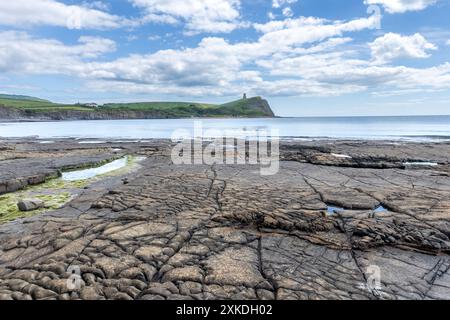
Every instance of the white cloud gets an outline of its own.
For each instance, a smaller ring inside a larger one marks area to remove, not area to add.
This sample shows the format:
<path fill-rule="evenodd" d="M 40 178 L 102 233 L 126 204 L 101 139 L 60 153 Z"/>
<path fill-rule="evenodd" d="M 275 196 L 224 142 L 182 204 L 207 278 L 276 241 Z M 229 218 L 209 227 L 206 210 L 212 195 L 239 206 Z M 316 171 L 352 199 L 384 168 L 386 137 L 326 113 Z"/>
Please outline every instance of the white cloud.
<path fill-rule="evenodd" d="M 150 35 L 148 38 L 148 40 L 152 41 L 156 41 L 161 39 L 161 36 L 159 35 Z"/>
<path fill-rule="evenodd" d="M 103 11 L 109 11 L 110 8 L 109 4 L 102 1 L 84 1 L 82 4 L 83 7 L 85 7 L 93 9 L 97 9 Z"/>
<path fill-rule="evenodd" d="M 401 67 L 378 67 L 368 61 L 351 58 L 356 53 L 351 50 L 338 50 L 339 46 L 347 44 L 352 39 L 339 37 L 344 33 L 363 30 L 371 27 L 373 22 L 371 18 L 348 21 L 331 22 L 315 18 L 301 18 L 294 20 L 290 19 L 280 22 L 272 22 L 257 27 L 264 33 L 256 42 L 244 42 L 232 44 L 221 38 L 204 38 L 198 47 L 181 50 L 167 50 L 144 56 L 135 56 L 118 60 L 108 64 L 97 65 L 94 69 L 103 69 L 111 77 L 90 83 L 96 87 L 106 89 L 113 87 L 130 92 L 154 92 L 175 93 L 185 95 L 216 95 L 239 94 L 244 86 L 250 92 L 266 95 L 320 95 L 329 96 L 368 90 L 373 87 L 383 87 L 388 84 L 393 88 L 404 90 L 416 87 L 430 88 L 435 89 L 448 86 L 449 68 L 445 65 L 425 70 Z M 256 68 L 250 65 L 257 64 Z"/>
<path fill-rule="evenodd" d="M 322 87 L 322 91 L 309 92 L 309 94 L 332 96 L 350 92 L 371 91 L 377 90 L 381 92 L 396 92 L 397 94 L 414 91 L 419 92 L 424 91 L 429 92 L 450 89 L 450 63 L 445 63 L 434 67 L 421 69 L 398 66 L 373 65 L 370 61 L 353 58 L 354 52 L 350 50 L 344 50 L 336 51 L 332 45 L 322 51 L 314 52 L 314 50 L 293 56 L 282 56 L 258 60 L 257 63 L 263 70 L 267 70 L 271 76 L 289 79 L 301 79 L 306 83 L 316 83 L 318 88 Z"/>
<path fill-rule="evenodd" d="M 166 21 L 171 20 L 175 22 L 179 21 L 184 22 L 187 32 L 193 34 L 203 32 L 215 33 L 226 32 L 230 32 L 243 25 L 239 20 L 240 16 L 240 0 L 186 0 L 182 1 L 176 0 L 128 0 L 135 6 L 144 10 L 147 17 L 152 21 L 161 17 Z"/>
<path fill-rule="evenodd" d="M 367 5 L 382 5 L 388 13 L 403 13 L 409 11 L 419 11 L 424 9 L 436 3 L 439 0 L 366 0 L 363 2 Z"/>
<path fill-rule="evenodd" d="M 254 28 L 258 31 L 264 33 L 269 33 L 285 29 L 291 29 L 289 30 L 300 28 L 313 27 L 317 26 L 318 27 L 327 23 L 327 20 L 319 18 L 313 17 L 300 17 L 295 19 L 290 19 L 270 21 L 270 22 L 263 24 L 254 24 Z"/>
<path fill-rule="evenodd" d="M 273 0 L 272 3 L 272 7 L 275 8 L 281 8 L 282 6 L 292 4 L 297 2 L 299 0 Z"/>
<path fill-rule="evenodd" d="M 6 32 L 0 32 L 0 72 L 14 72 L 30 74 L 66 74 L 75 75 L 84 68 L 85 63 L 106 53 L 116 50 L 116 45 L 114 41 L 108 39 L 95 37 L 81 37 L 78 44 L 74 45 L 68 46 L 59 41 L 48 39 L 36 39 L 23 32 L 17 32 L 10 31 Z"/>
<path fill-rule="evenodd" d="M 98 9 L 100 2 L 96 1 L 94 6 L 89 7 L 85 6 L 69 5 L 53 0 L 15 0 L 13 1 L 0 1 L 0 25 L 12 26 L 17 27 L 43 25 L 65 27 L 72 29 L 104 29 L 117 28 L 131 23 L 129 21 L 120 17 Z"/>
<path fill-rule="evenodd" d="M 128 90 L 139 90 L 143 88 L 155 92 L 159 90 L 167 93 L 172 92 L 191 94 L 215 94 L 222 94 L 227 91 L 232 90 L 235 82 L 247 79 L 257 79 L 258 73 L 241 70 L 241 62 L 236 55 L 226 54 L 231 50 L 221 53 L 217 51 L 220 47 L 227 49 L 227 45 L 223 39 L 215 38 L 205 38 L 198 47 L 181 50 L 164 50 L 148 55 L 135 55 L 113 61 L 109 63 L 93 63 L 86 68 L 85 77 L 93 78 L 90 72 L 100 72 L 104 75 L 102 79 L 122 88 L 128 87 Z"/>
<path fill-rule="evenodd" d="M 433 44 L 427 41 L 422 35 L 417 33 L 411 36 L 404 36 L 394 33 L 388 33 L 383 36 L 376 39 L 371 43 L 369 45 L 373 58 L 376 63 L 385 63 L 400 58 L 426 58 L 431 55 L 427 51 L 433 50 L 437 50 L 437 47 Z"/>
<path fill-rule="evenodd" d="M 450 45 L 450 39 L 449 40 L 448 39 L 446 43 L 449 47 Z"/>
<path fill-rule="evenodd" d="M 272 8 L 277 9 L 281 9 L 281 12 L 284 17 L 290 18 L 294 16 L 294 13 L 290 5 L 295 3 L 299 0 L 273 0 L 272 3 Z M 273 13 L 269 13 L 269 16 L 271 20 L 275 19 L 275 15 Z"/>
<path fill-rule="evenodd" d="M 256 42 L 231 44 L 222 38 L 204 38 L 197 48 L 161 51 L 151 55 L 141 55 L 120 59 L 107 64 L 94 65 L 94 70 L 101 70 L 110 76 L 99 81 L 92 81 L 91 85 L 98 89 L 108 90 L 115 88 L 129 92 L 164 93 L 186 95 L 238 95 L 245 87 L 247 92 L 264 95 L 331 96 L 370 90 L 386 91 L 435 90 L 450 89 L 450 64 L 446 63 L 435 67 L 421 69 L 399 66 L 373 65 L 373 61 L 355 58 L 358 53 L 346 46 L 352 39 L 339 37 L 342 30 L 355 30 L 356 26 L 362 28 L 365 24 L 351 21 L 332 24 L 338 31 L 327 31 L 335 37 L 326 36 L 322 30 L 312 34 L 308 37 L 298 32 L 298 28 L 284 29 L 266 33 Z M 283 37 L 277 33 L 291 29 L 291 36 L 286 32 Z M 283 39 L 274 45 L 274 39 Z M 410 54 L 421 55 L 414 51 Z"/>
<path fill-rule="evenodd" d="M 160 51 L 150 54 L 135 54 L 107 61 L 102 55 L 115 49 L 115 43 L 108 39 L 83 37 L 75 45 L 67 45 L 55 40 L 33 38 L 25 33 L 11 32 L 0 33 L 0 73 L 39 74 L 64 74 L 84 79 L 91 90 L 117 91 L 121 92 L 171 94 L 190 96 L 239 95 L 243 89 L 250 94 L 273 95 L 331 96 L 364 91 L 385 92 L 389 91 L 406 92 L 413 90 L 437 90 L 450 89 L 450 64 L 446 63 L 434 67 L 421 69 L 377 63 L 372 59 L 361 59 L 360 48 L 352 44 L 351 33 L 373 28 L 377 21 L 372 17 L 343 21 L 332 21 L 311 17 L 281 20 L 253 26 L 260 34 L 258 39 L 252 42 L 231 42 L 219 37 L 204 38 L 196 47 Z M 371 49 L 378 61 L 388 62 L 400 56 L 425 57 L 433 47 L 420 35 L 406 36 L 389 34 L 377 39 L 365 48 Z"/>
<path fill-rule="evenodd" d="M 197 47 L 178 50 L 165 50 L 147 55 L 133 55 L 108 62 L 83 61 L 84 58 L 96 52 L 100 53 L 108 50 L 93 50 L 94 39 L 80 39 L 87 43 L 82 48 L 89 51 L 81 54 L 82 47 L 75 50 L 74 46 L 65 46 L 59 42 L 52 42 L 48 40 L 38 40 L 23 35 L 14 39 L 10 38 L 4 45 L 13 42 L 18 43 L 19 47 L 9 48 L 7 60 L 12 61 L 2 66 L 8 72 L 8 66 L 17 66 L 16 71 L 22 70 L 26 73 L 49 73 L 58 72 L 85 78 L 90 81 L 90 85 L 99 88 L 116 88 L 121 90 L 153 92 L 157 91 L 192 95 L 199 94 L 223 95 L 231 93 L 235 94 L 241 92 L 243 86 L 255 91 L 268 92 L 273 89 L 274 94 L 291 93 L 303 94 L 309 91 L 318 94 L 321 83 L 310 79 L 310 86 L 302 79 L 283 79 L 278 81 L 269 81 L 257 68 L 250 66 L 257 60 L 265 57 L 278 56 L 288 53 L 300 52 L 304 46 L 352 31 L 360 30 L 370 27 L 373 23 L 371 18 L 358 19 L 353 21 L 333 23 L 314 18 L 303 18 L 298 21 L 292 21 L 266 26 L 258 26 L 264 32 L 256 42 L 240 42 L 232 44 L 221 38 L 204 38 Z M 52 59 L 34 57 L 35 52 L 52 52 Z M 322 84 L 328 89 L 323 92 L 339 92 L 339 86 L 333 86 L 332 90 L 328 84 Z M 284 88 L 278 84 L 302 84 L 294 88 Z M 316 45 L 312 50 L 320 50 L 320 45 Z M 77 54 L 69 54 L 65 52 L 80 52 Z"/>
<path fill-rule="evenodd" d="M 287 7 L 283 9 L 282 12 L 285 17 L 289 17 L 289 18 L 293 16 L 294 14 L 294 13 L 290 7 Z"/>
<path fill-rule="evenodd" d="M 258 42 L 261 46 L 260 50 L 264 51 L 271 50 L 277 52 L 289 49 L 293 46 L 298 46 L 325 40 L 331 37 L 340 36 L 347 32 L 355 32 L 367 29 L 372 29 L 377 25 L 378 21 L 376 16 L 372 16 L 367 18 L 363 18 L 347 21 L 329 21 L 322 19 L 311 17 L 300 17 L 296 19 L 287 19 L 283 21 L 271 21 L 265 24 L 255 24 L 254 28 L 263 33 Z"/>

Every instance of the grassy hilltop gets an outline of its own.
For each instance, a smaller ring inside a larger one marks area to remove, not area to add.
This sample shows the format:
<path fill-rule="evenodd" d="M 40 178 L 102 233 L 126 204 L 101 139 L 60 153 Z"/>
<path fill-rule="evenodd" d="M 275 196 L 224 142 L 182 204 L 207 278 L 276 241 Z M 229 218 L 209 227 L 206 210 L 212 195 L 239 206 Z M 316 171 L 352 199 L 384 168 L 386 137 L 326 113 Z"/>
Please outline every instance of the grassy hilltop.
<path fill-rule="evenodd" d="M 189 102 L 153 102 L 131 103 L 114 103 L 98 106 L 87 104 L 58 104 L 48 101 L 32 97 L 22 96 L 0 95 L 0 107 L 4 110 L 0 114 L 0 118 L 5 118 L 8 110 L 15 114 L 25 118 L 42 118 L 55 120 L 76 119 L 114 119 L 118 118 L 122 119 L 153 118 L 175 118 L 206 117 L 275 117 L 267 101 L 259 97 L 243 99 L 224 104 L 209 104 Z"/>

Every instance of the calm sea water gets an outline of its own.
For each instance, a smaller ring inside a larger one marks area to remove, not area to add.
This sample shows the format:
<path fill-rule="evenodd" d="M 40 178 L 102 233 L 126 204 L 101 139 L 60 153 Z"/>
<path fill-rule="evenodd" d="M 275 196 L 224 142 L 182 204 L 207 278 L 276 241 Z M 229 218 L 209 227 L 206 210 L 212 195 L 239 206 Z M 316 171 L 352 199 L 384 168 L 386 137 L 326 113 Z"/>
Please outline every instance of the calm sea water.
<path fill-rule="evenodd" d="M 122 139 L 136 139 L 171 138 L 174 131 L 182 129 L 194 133 L 194 123 L 201 124 L 203 132 L 194 136 L 205 135 L 209 136 L 220 135 L 232 135 L 235 131 L 237 136 L 244 132 L 277 130 L 281 138 L 329 138 L 409 140 L 450 140 L 450 116 L 416 116 L 412 117 L 356 117 L 322 118 L 285 118 L 263 119 L 205 119 L 201 120 L 187 119 L 165 120 L 141 120 L 87 121 L 8 123 L 0 123 L 0 137 L 21 137 L 36 136 L 42 139 L 50 139 L 70 137 L 84 139 L 90 138 L 101 139 L 111 138 Z M 206 132 L 212 129 L 216 130 L 216 133 Z"/>

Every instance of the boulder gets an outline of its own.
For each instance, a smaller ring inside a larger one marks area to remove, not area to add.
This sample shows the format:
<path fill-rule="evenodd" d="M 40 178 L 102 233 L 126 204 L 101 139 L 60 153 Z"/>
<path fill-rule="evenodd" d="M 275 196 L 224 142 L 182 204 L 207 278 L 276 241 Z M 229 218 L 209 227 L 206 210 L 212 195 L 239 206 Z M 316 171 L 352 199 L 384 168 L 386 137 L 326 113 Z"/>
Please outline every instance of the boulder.
<path fill-rule="evenodd" d="M 17 203 L 19 210 L 24 212 L 31 211 L 32 211 L 43 208 L 45 205 L 45 204 L 42 200 L 36 199 L 29 199 L 25 200 L 22 200 Z"/>

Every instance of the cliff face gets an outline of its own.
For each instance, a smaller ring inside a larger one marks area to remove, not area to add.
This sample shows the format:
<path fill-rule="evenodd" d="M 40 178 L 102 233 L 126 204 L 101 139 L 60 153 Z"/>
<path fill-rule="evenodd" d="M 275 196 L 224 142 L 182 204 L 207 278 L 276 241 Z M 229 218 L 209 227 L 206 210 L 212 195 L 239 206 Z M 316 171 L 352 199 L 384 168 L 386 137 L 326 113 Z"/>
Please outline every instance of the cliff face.
<path fill-rule="evenodd" d="M 156 111 L 117 110 L 80 111 L 74 110 L 44 111 L 37 112 L 25 111 L 7 107 L 0 107 L 0 120 L 19 121 L 38 121 L 81 120 L 113 120 L 136 119 L 160 119 L 173 118 L 166 114 Z"/>
<path fill-rule="evenodd" d="M 268 117 L 275 117 L 275 115 L 270 106 L 267 100 L 263 99 L 259 97 L 254 97 L 256 98 L 251 98 L 246 100 L 246 108 L 259 111 L 263 113 Z"/>
<path fill-rule="evenodd" d="M 21 111 L 14 108 L 11 108 L 3 106 L 0 105 L 0 119 L 7 120 L 20 120 L 23 116 Z"/>
<path fill-rule="evenodd" d="M 0 105 L 0 120 L 9 121 L 48 121 L 71 120 L 112 120 L 135 119 L 165 119 L 188 118 L 192 117 L 201 118 L 225 117 L 238 118 L 273 117 L 275 116 L 267 101 L 259 97 L 244 99 L 232 102 L 227 104 L 215 106 L 211 108 L 200 109 L 193 105 L 190 109 L 183 108 L 182 110 L 176 108 L 163 110 L 148 108 L 149 109 L 138 110 L 124 107 L 120 108 L 115 108 L 101 107 L 96 109 L 86 110 L 74 110 L 58 108 L 57 107 L 45 111 L 41 110 L 38 111 Z"/>

